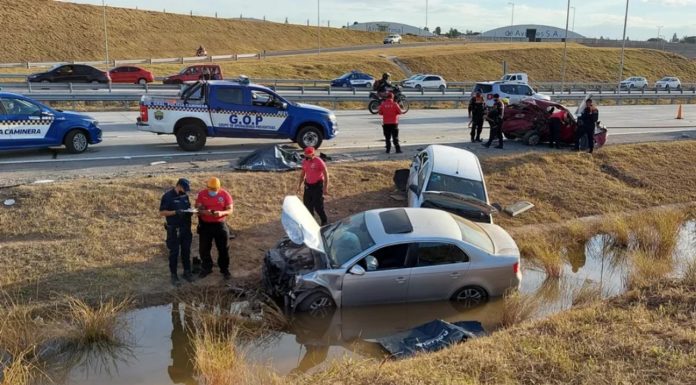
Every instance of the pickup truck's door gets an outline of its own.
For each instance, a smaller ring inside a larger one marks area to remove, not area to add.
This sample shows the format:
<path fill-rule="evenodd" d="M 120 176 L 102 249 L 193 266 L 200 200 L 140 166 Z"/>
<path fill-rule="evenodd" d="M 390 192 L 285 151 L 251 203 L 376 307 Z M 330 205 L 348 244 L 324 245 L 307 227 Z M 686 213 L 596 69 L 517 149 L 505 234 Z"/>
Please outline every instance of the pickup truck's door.
<path fill-rule="evenodd" d="M 249 137 L 271 137 L 284 136 L 279 132 L 288 118 L 287 112 L 283 107 L 281 102 L 272 94 L 265 91 L 234 85 L 226 86 L 216 85 L 210 89 L 209 102 L 212 120 L 216 136 Z"/>

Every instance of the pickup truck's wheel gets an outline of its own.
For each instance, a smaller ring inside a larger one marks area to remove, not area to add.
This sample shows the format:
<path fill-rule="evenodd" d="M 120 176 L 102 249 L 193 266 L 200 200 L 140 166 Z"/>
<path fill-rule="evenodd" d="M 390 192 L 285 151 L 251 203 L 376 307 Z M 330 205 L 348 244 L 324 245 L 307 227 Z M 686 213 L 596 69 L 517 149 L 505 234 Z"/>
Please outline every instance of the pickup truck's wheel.
<path fill-rule="evenodd" d="M 88 146 L 88 141 L 87 134 L 81 130 L 77 129 L 72 129 L 66 136 L 64 140 L 64 144 L 69 152 L 75 154 L 84 152 Z"/>
<path fill-rule="evenodd" d="M 299 131 L 297 135 L 296 142 L 303 148 L 310 147 L 319 148 L 323 140 L 323 136 L 321 132 L 317 127 L 313 126 L 305 126 Z"/>
<path fill-rule="evenodd" d="M 178 145 L 185 151 L 200 151 L 204 146 L 207 140 L 205 129 L 201 125 L 193 123 L 186 123 L 177 131 L 176 136 Z"/>

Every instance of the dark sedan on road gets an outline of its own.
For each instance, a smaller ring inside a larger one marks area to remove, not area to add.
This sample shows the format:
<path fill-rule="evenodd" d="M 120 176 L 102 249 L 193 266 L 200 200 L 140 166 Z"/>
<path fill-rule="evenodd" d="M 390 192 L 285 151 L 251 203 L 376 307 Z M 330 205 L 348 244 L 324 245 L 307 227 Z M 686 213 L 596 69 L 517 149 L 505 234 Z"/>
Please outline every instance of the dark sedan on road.
<path fill-rule="evenodd" d="M 36 73 L 28 76 L 27 81 L 32 82 L 51 83 L 51 82 L 74 83 L 109 83 L 110 79 L 108 73 L 87 65 L 73 64 L 67 64 L 65 65 L 59 65 L 54 67 L 48 71 L 40 73 Z"/>

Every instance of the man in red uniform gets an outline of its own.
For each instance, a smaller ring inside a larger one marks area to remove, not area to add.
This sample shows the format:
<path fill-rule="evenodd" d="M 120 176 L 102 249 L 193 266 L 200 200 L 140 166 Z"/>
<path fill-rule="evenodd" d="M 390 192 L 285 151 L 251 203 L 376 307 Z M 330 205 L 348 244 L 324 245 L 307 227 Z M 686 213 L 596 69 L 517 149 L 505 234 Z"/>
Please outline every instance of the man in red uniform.
<path fill-rule="evenodd" d="M 399 105 L 394 100 L 394 94 L 390 91 L 387 95 L 387 99 L 382 102 L 379 107 L 379 114 L 383 116 L 383 134 L 385 138 L 386 149 L 386 153 L 390 153 L 392 139 L 397 154 L 398 153 L 402 153 L 399 142 L 398 116 L 403 113 Z"/>
<path fill-rule="evenodd" d="M 322 226 L 327 225 L 327 216 L 324 209 L 324 194 L 328 195 L 329 176 L 327 168 L 323 160 L 315 156 L 315 149 L 312 147 L 306 147 L 304 151 L 305 159 L 302 163 L 302 169 L 297 189 L 299 194 L 304 182 L 304 189 L 303 202 L 313 217 L 315 210 L 320 217 Z"/>
<path fill-rule="evenodd" d="M 225 221 L 228 215 L 233 214 L 233 200 L 230 194 L 221 188 L 220 179 L 213 177 L 208 180 L 207 189 L 202 190 L 198 195 L 196 201 L 196 205 L 199 215 L 199 252 L 202 262 L 200 277 L 203 278 L 211 273 L 213 264 L 211 254 L 212 244 L 214 240 L 218 253 L 218 259 L 217 263 L 222 274 L 225 280 L 230 279 L 229 264 L 229 252 L 228 248 L 229 236 L 229 230 Z"/>

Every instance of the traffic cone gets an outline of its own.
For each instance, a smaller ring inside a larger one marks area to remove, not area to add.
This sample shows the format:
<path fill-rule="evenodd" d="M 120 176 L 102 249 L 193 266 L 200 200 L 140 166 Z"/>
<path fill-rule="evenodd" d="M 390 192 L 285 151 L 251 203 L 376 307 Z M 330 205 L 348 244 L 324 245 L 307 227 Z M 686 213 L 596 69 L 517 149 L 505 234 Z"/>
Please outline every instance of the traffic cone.
<path fill-rule="evenodd" d="M 678 108 L 677 113 L 676 119 L 683 119 L 683 115 L 682 104 L 679 104 Z"/>

